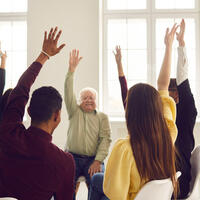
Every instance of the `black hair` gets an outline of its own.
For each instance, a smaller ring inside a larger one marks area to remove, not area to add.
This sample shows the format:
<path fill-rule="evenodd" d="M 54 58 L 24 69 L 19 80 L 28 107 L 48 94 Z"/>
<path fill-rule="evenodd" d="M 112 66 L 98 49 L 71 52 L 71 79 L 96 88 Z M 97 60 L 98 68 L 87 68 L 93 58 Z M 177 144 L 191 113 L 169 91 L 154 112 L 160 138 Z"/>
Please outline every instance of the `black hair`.
<path fill-rule="evenodd" d="M 177 90 L 177 86 L 176 79 L 175 78 L 171 78 L 170 81 L 170 83 L 168 89 L 171 90 Z"/>
<path fill-rule="evenodd" d="M 38 89 L 35 90 L 32 95 L 29 108 L 29 112 L 32 122 L 37 123 L 47 122 L 51 117 L 53 113 L 58 111 L 61 110 L 62 104 L 62 98 L 59 92 L 54 88 L 50 86 L 48 87 L 42 87 Z"/>

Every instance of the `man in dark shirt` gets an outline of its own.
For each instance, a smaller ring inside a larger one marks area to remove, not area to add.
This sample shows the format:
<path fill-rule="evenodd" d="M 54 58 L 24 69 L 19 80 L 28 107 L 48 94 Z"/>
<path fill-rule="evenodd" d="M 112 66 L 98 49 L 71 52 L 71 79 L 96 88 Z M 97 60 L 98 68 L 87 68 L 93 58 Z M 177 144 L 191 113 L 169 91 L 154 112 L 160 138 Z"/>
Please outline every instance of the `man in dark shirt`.
<path fill-rule="evenodd" d="M 4 197 L 8 196 L 16 198 L 20 200 L 49 200 L 53 195 L 55 200 L 69 200 L 73 198 L 73 192 L 74 184 L 73 182 L 75 170 L 74 161 L 71 154 L 64 152 L 51 142 L 54 129 L 56 128 L 60 121 L 60 114 L 62 102 L 62 98 L 58 91 L 52 87 L 41 87 L 33 92 L 28 112 L 31 118 L 31 125 L 27 130 L 22 123 L 25 107 L 29 98 L 29 94 L 30 88 L 34 82 L 42 67 L 49 57 L 57 54 L 65 46 L 64 44 L 57 48 L 57 43 L 62 31 L 57 34 L 57 27 L 49 32 L 48 37 L 46 32 L 45 32 L 42 51 L 36 60 L 24 73 L 11 93 L 4 114 L 3 119 L 0 125 L 0 197 Z"/>

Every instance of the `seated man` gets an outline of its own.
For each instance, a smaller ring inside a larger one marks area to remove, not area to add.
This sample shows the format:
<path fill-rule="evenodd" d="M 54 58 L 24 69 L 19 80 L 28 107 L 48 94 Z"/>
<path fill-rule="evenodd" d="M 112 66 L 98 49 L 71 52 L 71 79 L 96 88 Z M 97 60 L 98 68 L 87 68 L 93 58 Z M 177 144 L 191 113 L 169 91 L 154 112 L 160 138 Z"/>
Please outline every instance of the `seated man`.
<path fill-rule="evenodd" d="M 80 105 L 77 104 L 76 98 L 73 89 L 73 84 L 74 72 L 82 57 L 79 57 L 79 51 L 73 50 L 70 54 L 69 65 L 69 69 L 66 77 L 65 84 L 65 102 L 69 118 L 69 125 L 67 141 L 67 150 L 73 155 L 75 162 L 76 166 L 75 179 L 75 184 L 80 175 L 86 177 L 86 183 L 89 188 L 91 178 L 94 173 L 102 171 L 102 164 L 108 153 L 109 148 L 111 140 L 110 137 L 111 132 L 109 123 L 107 115 L 101 112 L 97 111 L 96 106 L 96 91 L 91 88 L 84 88 L 80 93 Z"/>
<path fill-rule="evenodd" d="M 58 91 L 52 87 L 41 87 L 33 92 L 28 111 L 31 118 L 31 125 L 27 130 L 22 123 L 25 107 L 29 98 L 29 94 L 30 88 L 34 82 L 42 67 L 49 57 L 57 54 L 64 46 L 64 44 L 57 48 L 57 43 L 61 34 L 61 30 L 56 36 L 57 28 L 51 30 L 47 38 L 47 33 L 45 32 L 42 51 L 36 60 L 24 73 L 11 93 L 4 113 L 3 119 L 0 125 L 0 144 L 1 148 L 0 155 L 0 197 L 13 197 L 22 200 L 49 200 L 53 195 L 56 200 L 72 199 L 74 187 L 73 182 L 75 169 L 73 157 L 68 153 L 64 152 L 51 142 L 54 129 L 57 127 L 60 121 L 60 115 L 62 102 L 62 98 Z"/>

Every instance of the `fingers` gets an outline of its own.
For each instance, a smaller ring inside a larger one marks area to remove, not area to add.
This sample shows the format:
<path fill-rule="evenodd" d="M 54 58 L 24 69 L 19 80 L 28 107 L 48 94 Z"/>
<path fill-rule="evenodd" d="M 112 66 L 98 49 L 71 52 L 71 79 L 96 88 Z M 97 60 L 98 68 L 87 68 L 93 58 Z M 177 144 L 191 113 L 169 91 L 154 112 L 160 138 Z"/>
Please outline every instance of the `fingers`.
<path fill-rule="evenodd" d="M 52 31 L 53 33 L 53 28 L 51 28 L 49 33 L 48 36 L 48 40 L 51 39 Z"/>
<path fill-rule="evenodd" d="M 53 41 L 58 28 L 56 26 L 54 30 L 53 31 L 53 32 L 51 36 L 51 38 Z"/>
<path fill-rule="evenodd" d="M 44 40 L 47 40 L 47 31 L 45 31 L 44 36 Z"/>
<path fill-rule="evenodd" d="M 51 28 L 49 33 L 48 36 L 48 40 L 55 40 L 53 41 L 57 42 L 62 32 L 61 30 L 59 31 L 57 35 L 56 35 L 58 28 L 58 27 L 53 28 L 55 29 Z M 45 30 L 44 38 L 46 41 L 47 37 L 47 33 Z"/>
<path fill-rule="evenodd" d="M 55 39 L 56 44 L 58 40 L 59 39 L 62 32 L 62 30 L 60 30 L 57 35 Z"/>
<path fill-rule="evenodd" d="M 169 34 L 173 36 L 174 34 L 175 36 L 176 31 L 179 26 L 179 24 L 177 27 L 177 23 L 175 23 L 172 28 Z"/>

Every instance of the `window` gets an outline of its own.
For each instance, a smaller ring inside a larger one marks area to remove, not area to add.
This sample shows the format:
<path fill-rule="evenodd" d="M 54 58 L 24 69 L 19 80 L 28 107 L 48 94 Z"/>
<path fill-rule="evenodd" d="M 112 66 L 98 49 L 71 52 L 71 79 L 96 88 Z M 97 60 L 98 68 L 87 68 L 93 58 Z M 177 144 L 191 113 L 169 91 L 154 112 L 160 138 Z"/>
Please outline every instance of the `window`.
<path fill-rule="evenodd" d="M 200 92 L 198 89 L 200 85 L 200 76 L 196 75 L 200 73 L 200 71 L 198 67 L 200 62 L 199 53 L 199 42 L 200 36 L 199 32 L 200 26 L 199 27 L 200 19 L 199 4 L 198 0 L 168 0 L 170 1 L 162 0 L 103 0 L 103 46 L 102 50 L 103 60 L 103 77 L 102 84 L 103 96 L 102 103 L 104 112 L 105 111 L 112 117 L 122 117 L 124 113 L 121 97 L 120 83 L 119 85 L 117 68 L 113 51 L 116 45 L 120 45 L 122 50 L 122 62 L 124 71 L 129 87 L 138 82 L 145 82 L 155 86 L 159 71 L 163 60 L 165 47 L 164 42 L 164 36 L 167 27 L 172 27 L 175 22 L 180 23 L 181 19 L 184 18 L 186 23 L 185 41 L 186 43 L 187 55 L 189 63 L 189 78 L 192 90 L 196 100 L 196 105 L 200 100 Z M 172 68 L 172 77 L 176 76 L 177 57 L 178 57 L 177 51 L 178 43 L 175 38 L 173 49 Z M 196 106 L 200 108 L 200 104 Z"/>
<path fill-rule="evenodd" d="M 5 89 L 15 87 L 16 84 L 18 80 L 21 75 L 25 70 L 27 66 L 27 25 L 26 21 L 27 9 L 27 0 L 0 0 L 0 35 L 1 47 L 2 51 L 7 51 L 6 74 L 6 82 Z"/>

